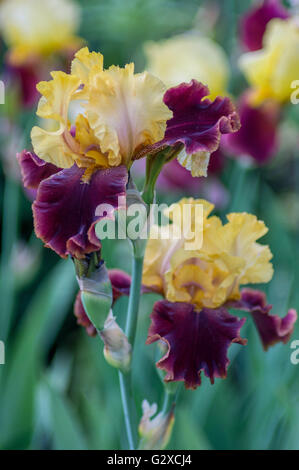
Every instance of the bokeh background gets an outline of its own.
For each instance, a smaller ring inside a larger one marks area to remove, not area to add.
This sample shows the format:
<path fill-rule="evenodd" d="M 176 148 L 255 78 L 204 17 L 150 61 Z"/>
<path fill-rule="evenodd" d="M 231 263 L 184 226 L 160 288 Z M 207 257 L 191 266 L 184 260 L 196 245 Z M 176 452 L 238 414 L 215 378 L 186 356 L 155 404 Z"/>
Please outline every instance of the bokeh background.
<path fill-rule="evenodd" d="M 23 190 L 15 160 L 15 153 L 29 146 L 29 131 L 36 122 L 35 106 L 16 106 L 15 85 L 8 80 L 6 88 L 6 103 L 0 106 L 0 186 L 1 232 L 0 340 L 5 341 L 6 363 L 0 366 L 0 449 L 118 449 L 126 446 L 117 372 L 104 361 L 100 338 L 89 338 L 84 329 L 78 325 L 72 311 L 77 288 L 71 260 L 61 260 L 35 237 L 33 230 L 30 195 Z M 176 410 L 176 421 L 168 449 L 299 449 L 299 367 L 290 362 L 291 346 L 279 344 L 265 353 L 253 325 L 248 321 L 243 333 L 248 339 L 248 347 L 232 346 L 229 352 L 231 363 L 226 381 L 217 379 L 213 387 L 206 378 L 196 391 L 181 390 Z M 229 211 L 250 211 L 265 221 L 270 231 L 262 241 L 269 244 L 274 255 L 275 278 L 264 288 L 275 313 L 284 315 L 289 307 L 299 308 L 298 228 L 299 216 L 298 176 L 299 172 L 299 106 L 290 106 L 285 113 L 280 149 L 270 163 L 262 167 L 245 165 L 236 158 L 226 156 L 222 171 L 212 181 L 215 186 L 209 187 L 201 177 L 190 192 L 194 196 L 218 193 L 217 213 L 222 217 Z M 231 65 L 230 94 L 236 97 L 247 85 L 236 65 L 236 59 L 240 53 L 238 41 L 238 20 L 252 2 L 227 0 L 205 2 L 198 0 L 83 0 L 77 3 L 81 9 L 80 36 L 86 40 L 90 48 L 103 52 L 106 66 L 134 61 L 137 71 L 142 71 L 146 64 L 143 46 L 145 41 L 163 39 L 195 28 L 218 42 L 226 52 Z M 161 404 L 162 386 L 155 368 L 155 345 L 145 346 L 151 308 L 158 296 L 149 295 L 142 297 L 134 362 L 134 379 L 137 409 L 140 416 L 142 399 Z M 109 267 L 118 267 L 130 272 L 129 247 L 126 242 L 104 241 L 103 253 Z M 174 202 L 187 193 L 185 187 L 166 190 L 160 185 L 157 199 L 162 202 Z M 7 82 L 6 43 L 1 41 L 1 77 Z M 114 310 L 119 322 L 123 324 L 127 299 L 120 298 Z M 212 28 L 207 28 L 206 14 L 213 4 L 219 13 Z M 142 181 L 142 167 L 137 173 L 137 179 Z M 292 339 L 299 339 L 298 325 Z M 177 56 L 177 68 L 181 64 Z"/>

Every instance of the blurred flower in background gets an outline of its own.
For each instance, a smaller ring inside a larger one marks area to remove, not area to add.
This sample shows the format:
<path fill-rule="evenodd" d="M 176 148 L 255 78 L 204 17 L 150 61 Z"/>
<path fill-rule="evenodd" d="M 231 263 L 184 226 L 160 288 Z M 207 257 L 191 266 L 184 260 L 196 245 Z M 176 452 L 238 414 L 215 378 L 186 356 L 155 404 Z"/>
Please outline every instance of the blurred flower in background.
<path fill-rule="evenodd" d="M 68 60 L 84 41 L 76 35 L 80 19 L 80 10 L 77 4 L 71 0 L 14 0 L 3 0 L 0 5 L 0 33 L 6 43 L 8 50 L 5 57 L 8 77 L 20 88 L 24 105 L 32 106 L 38 96 L 34 86 L 42 79 L 46 77 L 50 67 L 54 67 L 55 61 L 59 66 L 66 67 Z"/>
<path fill-rule="evenodd" d="M 152 73 L 158 77 L 169 87 L 175 86 L 182 82 L 187 82 L 192 79 L 196 79 L 209 87 L 210 93 L 209 97 L 212 99 L 219 95 L 223 96 L 227 94 L 227 89 L 230 72 L 229 62 L 223 49 L 214 41 L 195 32 L 191 32 L 183 35 L 175 36 L 160 42 L 154 43 L 145 43 L 145 52 L 147 59 L 147 69 Z"/>

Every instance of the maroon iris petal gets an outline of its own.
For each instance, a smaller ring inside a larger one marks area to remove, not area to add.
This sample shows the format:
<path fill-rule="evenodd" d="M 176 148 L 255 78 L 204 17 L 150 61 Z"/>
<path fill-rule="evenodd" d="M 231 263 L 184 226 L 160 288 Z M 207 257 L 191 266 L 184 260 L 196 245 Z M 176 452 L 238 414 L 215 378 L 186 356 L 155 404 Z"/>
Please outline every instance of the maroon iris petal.
<path fill-rule="evenodd" d="M 113 293 L 113 302 L 114 302 L 120 297 L 124 295 L 128 296 L 130 292 L 131 280 L 131 276 L 129 275 L 125 272 L 119 269 L 110 269 L 108 272 L 109 277 L 111 282 Z"/>
<path fill-rule="evenodd" d="M 262 48 L 263 42 L 263 38 L 268 22 L 274 18 L 288 19 L 289 15 L 288 11 L 284 8 L 279 0 L 265 0 L 262 4 L 254 7 L 247 12 L 242 18 L 240 22 L 240 39 L 245 50 L 254 51 Z"/>
<path fill-rule="evenodd" d="M 81 292 L 79 291 L 76 297 L 75 303 L 74 306 L 74 315 L 75 315 L 77 319 L 77 323 L 85 328 L 88 335 L 91 336 L 96 336 L 97 332 L 96 328 L 93 325 L 90 321 L 85 311 L 81 298 Z"/>
<path fill-rule="evenodd" d="M 278 105 L 273 102 L 267 102 L 258 107 L 252 107 L 249 102 L 249 95 L 245 93 L 240 100 L 238 109 L 240 115 L 241 127 L 238 132 L 224 136 L 223 142 L 226 149 L 236 156 L 244 155 L 252 157 L 258 164 L 264 164 L 274 155 L 278 147 L 278 134 L 279 110 Z"/>
<path fill-rule="evenodd" d="M 20 165 L 23 181 L 25 188 L 30 189 L 37 189 L 41 181 L 58 172 L 62 170 L 51 163 L 47 163 L 39 158 L 35 153 L 24 150 L 16 155 Z"/>
<path fill-rule="evenodd" d="M 291 309 L 287 312 L 286 316 L 282 318 L 277 315 L 271 315 L 270 312 L 272 308 L 272 305 L 267 304 L 265 294 L 261 291 L 249 289 L 243 289 L 241 293 L 241 299 L 234 303 L 234 307 L 240 309 L 250 312 L 253 318 L 261 339 L 264 349 L 267 350 L 270 346 L 280 342 L 287 343 L 294 329 L 294 325 L 297 319 L 297 310 Z"/>
<path fill-rule="evenodd" d="M 246 320 L 231 316 L 225 308 L 211 309 L 204 309 L 199 312 L 189 303 L 173 303 L 163 300 L 155 303 L 151 317 L 152 321 L 147 340 L 147 345 L 161 339 L 168 345 L 168 350 L 164 357 L 157 363 L 158 367 L 166 371 L 165 381 L 184 381 L 186 388 L 195 388 L 201 384 L 201 370 L 214 383 L 214 377 L 226 377 L 229 360 L 227 356 L 227 350 L 232 343 L 246 344 L 246 340 L 242 339 L 238 333 Z"/>
<path fill-rule="evenodd" d="M 89 183 L 85 183 L 81 180 L 84 170 L 75 165 L 71 168 L 63 170 L 42 181 L 39 186 L 36 200 L 33 205 L 34 222 L 36 235 L 43 240 L 47 246 L 63 257 L 69 255 L 79 258 L 83 258 L 85 254 L 97 251 L 102 245 L 95 233 L 95 224 L 102 218 L 94 213 L 100 204 L 108 204 L 114 207 L 118 206 L 118 196 L 125 196 L 125 191 L 127 179 L 127 169 L 123 166 L 105 170 L 98 170 L 93 174 Z M 107 213 L 108 217 L 113 215 Z"/>
<path fill-rule="evenodd" d="M 167 146 L 176 147 L 183 144 L 188 154 L 190 154 L 201 151 L 206 151 L 210 153 L 216 151 L 219 146 L 221 135 L 237 131 L 240 127 L 239 117 L 231 101 L 228 97 L 217 97 L 213 102 L 206 97 L 209 93 L 209 89 L 205 86 L 193 79 L 190 83 L 183 83 L 167 90 L 164 96 L 164 102 L 173 112 L 173 118 L 167 121 L 167 126 L 164 139 L 142 150 L 135 158 L 137 159 L 147 154 L 155 154 L 159 152 Z"/>

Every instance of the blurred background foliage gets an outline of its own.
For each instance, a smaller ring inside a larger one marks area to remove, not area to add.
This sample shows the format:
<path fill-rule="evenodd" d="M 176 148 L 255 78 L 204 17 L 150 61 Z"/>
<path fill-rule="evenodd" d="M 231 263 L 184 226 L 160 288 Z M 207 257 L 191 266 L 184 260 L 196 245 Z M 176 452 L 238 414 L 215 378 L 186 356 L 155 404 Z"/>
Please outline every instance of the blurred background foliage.
<path fill-rule="evenodd" d="M 19 183 L 7 170 L 7 149 L 3 142 L 0 148 L 2 161 L 0 179 L 1 231 L 0 338 L 6 345 L 6 364 L 0 366 L 0 449 L 116 449 L 126 445 L 117 374 L 103 359 L 101 340 L 87 337 L 84 329 L 78 326 L 72 311 L 77 288 L 71 260 L 61 260 L 50 250 L 44 249 L 33 233 L 31 203 Z M 291 345 L 276 345 L 265 354 L 253 325 L 248 321 L 243 334 L 249 340 L 247 348 L 232 344 L 229 353 L 231 361 L 227 380 L 217 380 L 212 387 L 205 377 L 202 386 L 194 392 L 181 389 L 173 434 L 168 449 L 299 449 L 299 400 L 298 387 L 299 367 L 290 363 Z M 298 228 L 298 138 L 299 112 L 294 105 L 286 114 L 286 129 L 292 129 L 296 137 L 294 146 L 287 144 L 273 162 L 263 168 L 247 168 L 236 160 L 228 160 L 220 178 L 229 195 L 226 205 L 218 212 L 222 216 L 230 210 L 252 212 L 265 221 L 270 230 L 263 243 L 269 243 L 274 256 L 275 276 L 266 291 L 274 313 L 284 314 L 289 306 L 299 309 Z M 204 27 L 201 17 L 204 2 L 196 0 L 81 0 L 82 15 L 80 36 L 86 39 L 91 49 L 100 50 L 104 55 L 106 66 L 134 61 L 138 70 L 142 70 L 145 65 L 143 41 L 160 39 L 198 27 Z M 155 345 L 145 346 L 150 313 L 156 296 L 148 295 L 142 298 L 134 363 L 134 378 L 138 414 L 143 399 L 161 404 L 162 386 L 154 365 L 156 353 Z M 233 71 L 229 90 L 236 94 L 244 85 L 244 80 L 234 66 L 237 53 L 237 19 L 248 7 L 250 1 L 219 0 L 220 15 L 213 31 L 205 31 L 223 46 L 229 54 Z M 103 251 L 108 267 L 119 267 L 129 272 L 129 248 L 125 242 L 114 242 L 105 240 Z M 29 145 L 29 132 L 36 120 L 34 109 L 24 110 L 15 117 L 16 123 L 22 131 L 20 150 Z M 127 299 L 122 298 L 116 303 L 115 314 L 122 325 Z M 182 195 L 179 191 L 157 195 L 160 202 L 174 202 Z M 11 113 L 11 102 L 6 102 L 3 113 Z M 293 338 L 299 339 L 298 325 Z M 2 43 L 1 58 L 6 53 Z M 180 68 L 180 56 L 176 64 Z"/>

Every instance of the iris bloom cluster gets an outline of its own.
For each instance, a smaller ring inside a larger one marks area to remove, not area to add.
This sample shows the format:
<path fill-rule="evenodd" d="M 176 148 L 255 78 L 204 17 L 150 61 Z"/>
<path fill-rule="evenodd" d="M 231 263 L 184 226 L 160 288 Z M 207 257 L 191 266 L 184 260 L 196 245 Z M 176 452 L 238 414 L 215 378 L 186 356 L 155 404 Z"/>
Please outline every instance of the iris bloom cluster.
<path fill-rule="evenodd" d="M 190 198 L 173 205 L 167 211 L 171 219 L 169 226 L 153 226 L 145 255 L 143 278 L 143 284 L 147 291 L 157 292 L 165 298 L 155 303 L 151 317 L 151 323 L 147 343 L 162 340 L 166 346 L 165 354 L 156 365 L 166 371 L 165 382 L 184 381 L 186 388 L 195 388 L 201 384 L 201 370 L 213 382 L 216 377 L 225 378 L 229 361 L 226 352 L 232 343 L 246 344 L 246 340 L 239 335 L 245 320 L 231 315 L 229 308 L 248 311 L 253 318 L 265 349 L 279 341 L 287 342 L 292 332 L 297 315 L 295 310 L 289 310 L 284 319 L 270 314 L 271 306 L 267 305 L 265 296 L 262 292 L 246 288 L 240 289 L 242 285 L 270 282 L 273 274 L 273 268 L 271 262 L 272 255 L 268 246 L 256 242 L 268 232 L 265 224 L 253 215 L 245 213 L 232 213 L 227 215 L 227 221 L 224 225 L 217 216 L 209 216 L 214 206 L 205 200 L 194 200 Z M 201 204 L 204 210 L 203 223 L 203 244 L 192 250 L 185 249 L 185 239 L 172 237 L 171 234 L 176 233 L 176 219 L 173 215 L 185 204 L 192 204 L 190 215 L 191 228 L 195 224 L 195 206 Z M 170 239 L 163 236 L 170 229 Z M 161 235 L 158 239 L 157 232 Z"/>
<path fill-rule="evenodd" d="M 18 156 L 25 186 L 36 191 L 36 197 L 33 208 L 36 235 L 49 247 L 62 257 L 69 255 L 79 258 L 100 249 L 101 245 L 95 234 L 95 224 L 100 220 L 95 214 L 97 206 L 104 203 L 116 207 L 119 196 L 125 195 L 129 172 L 134 160 L 149 155 L 153 161 L 164 149 L 172 149 L 172 154 L 179 156 L 195 175 L 206 168 L 209 154 L 218 148 L 222 134 L 236 131 L 239 127 L 238 116 L 229 98 L 217 98 L 213 101 L 204 98 L 210 93 L 207 88 L 194 80 L 167 90 L 161 81 L 147 72 L 134 74 L 134 65 L 130 64 L 123 68 L 113 66 L 103 70 L 103 56 L 84 48 L 77 52 L 69 74 L 62 72 L 52 72 L 52 80 L 39 83 L 38 89 L 42 96 L 36 113 L 55 130 L 38 127 L 32 128 L 31 137 L 34 152 L 24 151 Z"/>

